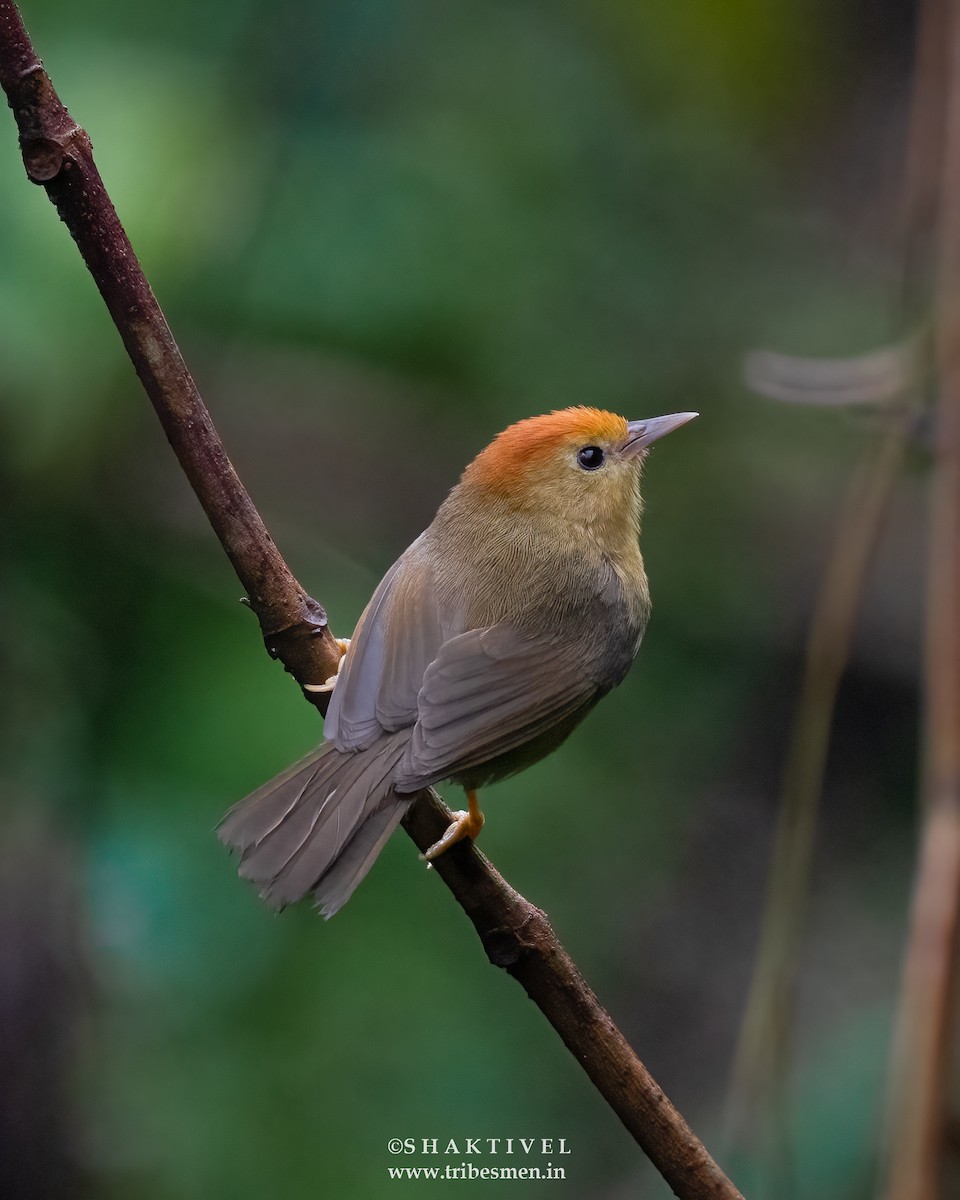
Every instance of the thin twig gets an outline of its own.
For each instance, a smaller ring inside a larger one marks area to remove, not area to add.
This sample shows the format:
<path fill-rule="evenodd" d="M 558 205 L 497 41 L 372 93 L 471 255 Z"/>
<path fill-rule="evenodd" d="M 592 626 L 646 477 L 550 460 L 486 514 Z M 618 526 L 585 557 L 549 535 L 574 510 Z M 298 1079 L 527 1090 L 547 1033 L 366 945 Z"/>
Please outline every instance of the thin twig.
<path fill-rule="evenodd" d="M 12 0 L 0 0 L 0 79 L 20 129 L 22 151 L 29 178 L 43 185 L 80 248 L 175 452 L 245 588 L 270 650 L 301 684 L 321 682 L 333 673 L 340 651 L 327 627 L 324 610 L 303 591 L 277 550 L 230 463 L 148 283 L 142 273 L 93 162 L 89 139 L 68 115 L 35 53 Z M 544 914 L 516 893 L 472 846 L 460 845 L 436 862 L 438 872 L 476 927 L 491 962 L 506 969 L 521 983 L 679 1198 L 687 1200 L 736 1200 L 739 1195 L 636 1056 L 560 945 Z M 404 821 L 408 834 L 425 850 L 449 824 L 450 814 L 434 794 L 424 792 Z"/>
<path fill-rule="evenodd" d="M 806 650 L 805 669 L 784 770 L 781 802 L 759 949 L 740 1035 L 730 1092 L 729 1119 L 732 1136 L 743 1139 L 751 1125 L 775 1108 L 784 1091 L 788 1067 L 795 968 L 810 886 L 810 874 L 830 737 L 838 689 L 850 657 L 856 621 L 872 561 L 914 424 L 929 351 L 927 335 L 913 335 L 887 353 L 819 364 L 797 359 L 792 387 L 784 387 L 781 368 L 776 376 L 782 398 L 826 403 L 824 393 L 833 393 L 832 403 L 897 401 L 880 435 L 867 450 L 846 497 L 815 604 Z M 930 225 L 938 209 L 944 109 L 943 76 L 944 0 L 925 0 L 920 13 L 900 221 L 903 256 L 900 319 L 909 330 L 923 325 L 922 315 L 929 302 Z"/>
<path fill-rule="evenodd" d="M 869 450 L 851 486 L 839 518 L 831 552 L 816 601 L 807 642 L 805 669 L 783 776 L 783 787 L 758 952 L 732 1074 L 729 1120 L 732 1138 L 744 1140 L 750 1127 L 776 1106 L 788 1065 L 795 967 L 806 913 L 812 859 L 836 697 L 850 654 L 855 625 L 867 576 L 904 454 L 906 417 L 901 415 L 893 420 Z"/>
<path fill-rule="evenodd" d="M 938 248 L 938 290 L 935 328 L 939 391 L 931 504 L 926 633 L 924 818 L 896 1039 L 892 1093 L 888 1200 L 932 1200 L 939 1195 L 946 1127 L 945 1076 L 953 1037 L 957 947 L 960 928 L 960 2 L 949 0 L 946 11 L 947 84 Z"/>
<path fill-rule="evenodd" d="M 947 42 L 950 0 L 920 0 L 917 22 L 916 46 L 901 211 L 901 238 L 903 265 L 900 301 L 905 323 L 911 328 L 930 309 L 933 266 L 941 196 L 944 125 L 946 117 L 947 56 L 944 50 Z"/>

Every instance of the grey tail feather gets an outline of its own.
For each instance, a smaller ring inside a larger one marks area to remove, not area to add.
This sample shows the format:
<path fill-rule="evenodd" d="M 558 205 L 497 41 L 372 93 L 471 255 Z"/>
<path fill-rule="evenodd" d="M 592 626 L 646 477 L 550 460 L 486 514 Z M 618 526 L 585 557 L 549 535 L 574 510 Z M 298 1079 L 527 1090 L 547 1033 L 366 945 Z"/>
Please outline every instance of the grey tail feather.
<path fill-rule="evenodd" d="M 225 845 L 240 852 L 239 874 L 255 883 L 266 901 L 278 910 L 312 892 L 325 918 L 339 910 L 360 884 L 414 797 L 397 795 L 391 784 L 393 773 L 409 738 L 408 730 L 383 738 L 364 751 L 341 752 L 328 742 L 234 806 L 218 825 L 218 836 Z"/>

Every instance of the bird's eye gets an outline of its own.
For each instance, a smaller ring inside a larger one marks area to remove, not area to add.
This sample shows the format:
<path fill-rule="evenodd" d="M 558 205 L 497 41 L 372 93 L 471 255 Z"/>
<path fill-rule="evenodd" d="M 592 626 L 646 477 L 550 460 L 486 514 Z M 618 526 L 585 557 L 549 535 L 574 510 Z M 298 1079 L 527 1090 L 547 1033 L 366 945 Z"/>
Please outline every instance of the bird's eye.
<path fill-rule="evenodd" d="M 596 446 L 587 446 L 580 449 L 577 453 L 577 461 L 581 468 L 585 470 L 592 471 L 597 469 L 603 465 L 605 457 L 602 449 Z"/>

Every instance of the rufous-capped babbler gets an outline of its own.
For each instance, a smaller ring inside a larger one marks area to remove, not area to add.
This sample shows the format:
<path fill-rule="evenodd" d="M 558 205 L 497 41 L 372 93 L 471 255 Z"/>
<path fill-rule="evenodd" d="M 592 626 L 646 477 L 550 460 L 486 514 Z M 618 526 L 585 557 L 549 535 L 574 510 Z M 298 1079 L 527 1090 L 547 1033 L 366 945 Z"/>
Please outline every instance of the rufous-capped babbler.
<path fill-rule="evenodd" d="M 465 788 L 469 806 L 424 857 L 431 860 L 464 837 L 476 837 L 485 821 L 477 800 L 478 789 L 523 769 L 554 750 L 602 697 L 624 679 L 637 653 L 651 607 L 640 544 L 641 468 L 651 443 L 697 416 L 688 412 L 635 421 L 590 407 L 576 407 L 521 421 L 505 430 L 470 463 L 429 526 L 386 573 L 363 613 L 335 680 L 321 747 L 232 808 L 219 827 L 220 840 L 240 852 L 240 875 L 256 883 L 264 899 L 278 909 L 311 893 L 326 917 L 338 911 L 363 879 L 419 789 L 450 779 Z"/>

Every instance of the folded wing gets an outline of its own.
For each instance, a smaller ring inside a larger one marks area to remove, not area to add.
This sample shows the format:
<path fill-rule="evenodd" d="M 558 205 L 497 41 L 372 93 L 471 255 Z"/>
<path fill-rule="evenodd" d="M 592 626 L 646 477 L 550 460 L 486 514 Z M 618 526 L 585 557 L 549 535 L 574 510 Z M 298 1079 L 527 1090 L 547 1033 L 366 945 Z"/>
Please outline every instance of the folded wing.
<path fill-rule="evenodd" d="M 582 659 L 573 650 L 565 652 L 548 639 L 525 637 L 506 625 L 468 631 L 445 641 L 425 672 L 418 700 L 417 721 L 404 755 L 394 775 L 394 784 L 400 791 L 412 790 L 487 764 L 557 730 L 556 744 L 600 697 L 602 690 L 585 674 Z"/>
<path fill-rule="evenodd" d="M 435 594 L 433 571 L 423 550 L 423 537 L 414 542 L 383 578 L 358 623 L 337 682 L 325 721 L 324 736 L 341 750 L 349 751 L 368 748 L 382 735 L 412 726 L 417 718 L 417 700 L 425 670 L 437 654 L 445 635 Z"/>

